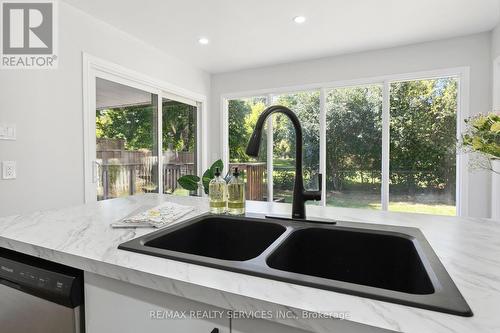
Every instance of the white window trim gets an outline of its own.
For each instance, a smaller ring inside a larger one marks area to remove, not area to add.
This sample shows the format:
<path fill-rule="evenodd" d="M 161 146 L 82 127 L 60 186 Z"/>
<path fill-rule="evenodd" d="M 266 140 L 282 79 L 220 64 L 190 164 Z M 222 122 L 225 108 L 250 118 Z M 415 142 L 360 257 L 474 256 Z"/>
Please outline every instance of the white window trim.
<path fill-rule="evenodd" d="M 321 187 L 322 189 L 320 206 L 326 206 L 326 181 L 327 179 L 326 174 L 327 168 L 326 170 L 327 162 L 326 155 L 327 151 L 326 146 L 327 146 L 326 141 L 327 130 L 326 125 L 327 117 L 326 113 L 327 105 L 327 89 L 321 87 L 320 92 L 320 118 L 319 116 L 320 124 L 320 143 L 319 141 L 320 149 L 319 167 L 319 171 L 322 175 L 322 182 Z"/>
<path fill-rule="evenodd" d="M 390 175 L 390 82 L 387 80 L 385 80 L 382 85 L 382 154 L 381 159 L 382 163 L 381 168 L 381 207 L 383 211 L 387 211 L 389 207 L 389 193 L 390 187 L 389 183 Z"/>
<path fill-rule="evenodd" d="M 207 166 L 207 149 L 208 135 L 206 123 L 207 115 L 207 100 L 206 96 L 151 77 L 89 54 L 82 51 L 82 76 L 83 98 L 83 129 L 84 151 L 84 203 L 97 201 L 96 188 L 97 173 L 95 162 L 96 147 L 95 136 L 96 78 L 102 78 L 148 92 L 158 96 L 158 146 L 160 150 L 162 142 L 162 115 L 161 110 L 162 98 L 178 99 L 182 102 L 189 100 L 192 105 L 194 100 L 198 105 L 197 120 L 197 173 L 200 174 Z M 158 158 L 159 193 L 163 193 L 162 170 L 162 158 Z"/>
<path fill-rule="evenodd" d="M 261 96 L 267 96 L 268 100 L 274 95 L 304 91 L 320 90 L 320 172 L 324 174 L 321 206 L 326 205 L 326 108 L 326 90 L 343 87 L 377 84 L 383 86 L 383 101 L 382 110 L 383 124 L 382 134 L 383 138 L 382 155 L 382 178 L 381 201 L 383 210 L 387 210 L 389 202 L 389 146 L 390 142 L 389 133 L 389 118 L 390 114 L 389 95 L 390 83 L 396 82 L 429 79 L 454 76 L 458 78 L 457 101 L 457 139 L 459 139 L 463 129 L 464 120 L 469 116 L 470 72 L 469 66 L 440 69 L 387 75 L 365 78 L 324 82 L 310 84 L 279 87 L 222 94 L 220 100 L 223 128 L 221 142 L 224 161 L 228 167 L 229 156 L 228 109 L 228 100 Z M 468 196 L 469 180 L 467 168 L 468 158 L 466 154 L 457 153 L 456 170 L 457 185 L 456 190 L 456 204 L 458 216 L 467 216 L 469 211 L 468 202 Z M 272 188 L 272 170 L 269 182 L 269 165 L 268 167 L 268 188 Z M 495 62 L 500 66 L 500 56 Z M 498 99 L 500 105 L 500 93 Z M 495 67 L 496 71 L 500 69 Z"/>
<path fill-rule="evenodd" d="M 273 153 L 274 149 L 273 144 L 274 140 L 273 129 L 273 118 L 272 116 L 267 119 L 267 144 L 266 151 L 267 157 L 266 155 L 267 169 L 267 197 L 268 195 L 267 202 L 273 202 L 274 191 L 273 186 L 274 185 L 273 180 Z M 269 93 L 266 97 L 266 106 L 270 106 L 272 103 L 273 95 Z"/>

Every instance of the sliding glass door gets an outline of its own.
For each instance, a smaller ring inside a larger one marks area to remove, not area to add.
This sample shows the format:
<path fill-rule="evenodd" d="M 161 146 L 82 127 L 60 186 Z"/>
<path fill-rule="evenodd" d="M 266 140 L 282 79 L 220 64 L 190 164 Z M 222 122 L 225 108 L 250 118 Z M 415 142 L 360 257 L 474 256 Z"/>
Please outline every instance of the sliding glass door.
<path fill-rule="evenodd" d="M 95 157 L 93 164 L 94 183 L 96 187 L 96 197 L 98 201 L 142 193 L 167 193 L 179 195 L 197 195 L 197 192 L 190 193 L 180 188 L 177 179 L 186 174 L 199 174 L 198 165 L 198 131 L 199 103 L 176 95 L 164 93 L 157 94 L 98 77 L 95 80 L 96 95 L 95 112 Z"/>
<path fill-rule="evenodd" d="M 97 186 L 97 201 L 141 193 L 158 192 L 158 171 L 157 106 L 157 95 L 110 81 L 97 78 L 96 83 L 96 134 L 96 162 L 99 175 Z"/>
<path fill-rule="evenodd" d="M 162 100 L 162 127 L 163 189 L 163 193 L 173 193 L 181 195 L 188 195 L 189 192 L 179 187 L 177 181 L 181 176 L 189 174 L 197 174 L 198 157 L 197 156 L 197 122 L 198 108 L 196 103 L 191 102 L 182 102 L 163 97 Z"/>

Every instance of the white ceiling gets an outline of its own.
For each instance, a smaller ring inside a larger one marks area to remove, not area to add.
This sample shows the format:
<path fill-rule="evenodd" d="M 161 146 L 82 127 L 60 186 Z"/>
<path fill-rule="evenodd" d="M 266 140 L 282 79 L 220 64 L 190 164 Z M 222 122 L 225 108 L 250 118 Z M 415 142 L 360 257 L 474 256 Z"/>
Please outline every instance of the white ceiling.
<path fill-rule="evenodd" d="M 223 72 L 373 49 L 390 47 L 464 35 L 490 30 L 497 24 L 500 14 L 499 0 L 245 0 L 64 0 L 69 3 L 166 52 L 212 73 Z M 304 15 L 308 20 L 302 25 L 295 24 L 291 19 L 298 15 Z M 197 41 L 202 36 L 211 40 L 207 46 L 199 45 Z"/>

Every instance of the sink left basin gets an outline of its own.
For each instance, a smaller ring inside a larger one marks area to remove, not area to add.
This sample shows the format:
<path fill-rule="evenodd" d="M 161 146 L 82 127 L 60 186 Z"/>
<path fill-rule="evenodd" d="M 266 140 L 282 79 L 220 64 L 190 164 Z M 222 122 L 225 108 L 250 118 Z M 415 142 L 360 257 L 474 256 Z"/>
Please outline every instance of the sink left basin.
<path fill-rule="evenodd" d="M 179 259 L 179 256 L 193 255 L 225 260 L 238 261 L 246 261 L 258 256 L 286 231 L 285 227 L 279 224 L 267 222 L 260 220 L 255 221 L 244 218 L 210 215 L 203 215 L 188 222 L 188 224 L 183 223 L 148 235 L 138 241 L 134 240 L 120 245 L 119 248 L 149 254 L 155 253 L 161 256 Z"/>

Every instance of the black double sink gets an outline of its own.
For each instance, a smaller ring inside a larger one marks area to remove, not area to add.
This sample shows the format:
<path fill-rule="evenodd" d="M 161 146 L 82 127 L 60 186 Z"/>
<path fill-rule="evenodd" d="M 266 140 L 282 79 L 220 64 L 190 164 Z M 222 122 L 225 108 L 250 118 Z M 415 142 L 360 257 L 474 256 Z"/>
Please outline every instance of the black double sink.
<path fill-rule="evenodd" d="M 472 311 L 421 232 L 415 228 L 345 222 L 331 224 L 262 218 L 202 215 L 173 226 L 154 232 L 119 245 L 120 249 L 238 272 L 323 289 L 463 316 L 472 316 Z"/>

